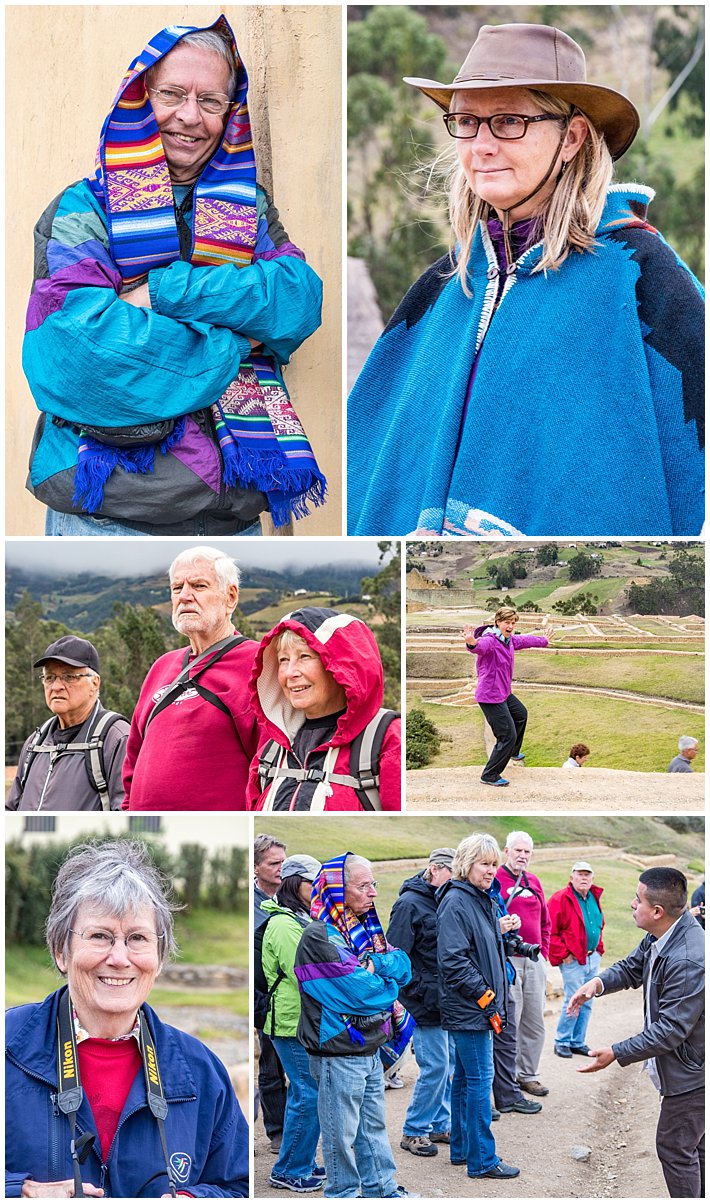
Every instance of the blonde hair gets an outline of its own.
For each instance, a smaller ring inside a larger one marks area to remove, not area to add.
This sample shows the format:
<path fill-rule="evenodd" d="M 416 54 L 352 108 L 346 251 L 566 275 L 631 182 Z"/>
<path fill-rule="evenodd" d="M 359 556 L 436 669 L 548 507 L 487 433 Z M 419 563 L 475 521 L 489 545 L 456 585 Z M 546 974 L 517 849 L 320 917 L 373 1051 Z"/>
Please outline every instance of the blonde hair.
<path fill-rule="evenodd" d="M 571 251 L 583 252 L 595 246 L 595 233 L 599 223 L 613 175 L 613 162 L 603 136 L 587 118 L 588 134 L 574 158 L 569 161 L 541 217 L 543 224 L 543 255 L 532 271 L 558 270 Z M 448 200 L 453 244 L 459 243 L 458 263 L 451 275 L 458 274 L 465 295 L 472 296 L 467 279 L 467 268 L 475 232 L 479 222 L 496 215 L 494 209 L 473 192 L 454 149 L 455 158 L 449 175 Z M 563 120 L 582 113 L 568 102 L 543 91 L 521 89 L 540 111 L 557 114 Z"/>
<path fill-rule="evenodd" d="M 515 618 L 517 620 L 519 617 L 518 611 L 514 607 L 508 606 L 502 606 L 495 612 L 494 621 L 497 626 L 501 620 L 511 619 Z"/>
<path fill-rule="evenodd" d="M 473 864 L 484 857 L 495 857 L 499 866 L 502 859 L 499 846 L 494 837 L 488 834 L 475 833 L 463 839 L 457 848 L 454 856 L 452 868 L 452 878 L 463 881 L 468 879 L 468 875 Z"/>
<path fill-rule="evenodd" d="M 300 647 L 304 647 L 309 650 L 313 650 L 304 638 L 290 629 L 286 629 L 277 636 L 275 643 L 276 653 L 280 652 L 283 648 Z"/>

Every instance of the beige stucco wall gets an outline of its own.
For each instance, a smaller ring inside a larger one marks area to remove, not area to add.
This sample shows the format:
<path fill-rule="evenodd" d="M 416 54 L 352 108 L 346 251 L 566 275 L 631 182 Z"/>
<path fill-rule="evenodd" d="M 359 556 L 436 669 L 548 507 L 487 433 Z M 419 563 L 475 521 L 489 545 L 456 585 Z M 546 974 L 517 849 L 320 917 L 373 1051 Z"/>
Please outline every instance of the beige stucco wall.
<path fill-rule="evenodd" d="M 223 11 L 232 25 L 250 77 L 250 104 L 260 180 L 271 189 L 286 230 L 324 280 L 324 324 L 298 352 L 287 370 L 288 387 L 329 483 L 330 503 L 296 525 L 296 534 L 341 534 L 341 456 L 341 44 L 342 8 L 338 5 L 185 5 L 7 6 L 6 11 L 7 95 L 13 98 L 6 130 L 7 331 L 6 342 L 6 533 L 42 534 L 45 509 L 25 491 L 24 484 L 36 409 L 21 369 L 21 343 L 26 305 L 32 279 L 32 226 L 46 205 L 65 185 L 91 173 L 101 124 L 127 66 L 154 33 L 169 23 L 207 25 Z"/>

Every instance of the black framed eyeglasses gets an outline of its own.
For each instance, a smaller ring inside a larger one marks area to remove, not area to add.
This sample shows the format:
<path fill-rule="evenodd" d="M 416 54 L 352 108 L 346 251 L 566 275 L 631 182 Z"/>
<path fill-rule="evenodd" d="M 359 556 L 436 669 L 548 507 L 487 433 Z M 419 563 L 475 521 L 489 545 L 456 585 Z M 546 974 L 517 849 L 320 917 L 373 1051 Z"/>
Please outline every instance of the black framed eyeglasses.
<path fill-rule="evenodd" d="M 565 119 L 558 114 L 542 114 L 533 116 L 505 113 L 494 114 L 489 117 L 480 117 L 473 114 L 460 112 L 443 114 L 443 121 L 450 136 L 459 139 L 471 139 L 476 137 L 482 124 L 487 125 L 493 137 L 502 140 L 518 140 L 524 137 L 530 124 L 542 121 Z"/>

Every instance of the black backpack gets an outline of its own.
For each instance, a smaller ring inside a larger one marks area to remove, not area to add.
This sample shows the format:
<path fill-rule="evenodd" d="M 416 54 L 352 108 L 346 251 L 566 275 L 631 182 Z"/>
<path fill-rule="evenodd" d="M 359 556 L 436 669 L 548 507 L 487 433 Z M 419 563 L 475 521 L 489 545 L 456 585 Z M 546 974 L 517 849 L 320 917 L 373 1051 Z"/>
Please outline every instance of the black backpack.
<path fill-rule="evenodd" d="M 110 810 L 107 775 L 104 759 L 104 744 L 107 733 L 118 720 L 127 721 L 123 715 L 107 710 L 99 718 L 90 732 L 87 740 L 83 742 L 74 741 L 65 745 L 45 744 L 44 740 L 55 721 L 54 715 L 33 732 L 28 745 L 24 761 L 17 773 L 19 790 L 23 792 L 26 779 L 34 756 L 40 753 L 48 753 L 51 758 L 70 753 L 83 753 L 85 760 L 85 767 L 90 785 L 98 794 L 102 810 Z"/>
<path fill-rule="evenodd" d="M 280 983 L 286 977 L 285 973 L 280 966 L 273 984 L 269 987 L 263 968 L 262 957 L 264 934 L 273 915 L 269 915 L 265 922 L 254 930 L 254 1026 L 260 1030 L 264 1030 L 271 1010 L 271 1038 L 275 1033 L 275 1007 L 272 1007 L 273 997 Z"/>
<path fill-rule="evenodd" d="M 324 780 L 353 788 L 363 809 L 372 811 L 381 809 L 379 768 L 381 751 L 385 735 L 392 722 L 400 716 L 396 711 L 380 709 L 350 745 L 350 775 L 331 773 L 325 774 L 323 770 L 292 767 L 287 764 L 287 750 L 275 740 L 270 740 L 261 751 L 259 759 L 259 770 L 260 791 L 263 792 L 274 778 L 316 781 Z"/>

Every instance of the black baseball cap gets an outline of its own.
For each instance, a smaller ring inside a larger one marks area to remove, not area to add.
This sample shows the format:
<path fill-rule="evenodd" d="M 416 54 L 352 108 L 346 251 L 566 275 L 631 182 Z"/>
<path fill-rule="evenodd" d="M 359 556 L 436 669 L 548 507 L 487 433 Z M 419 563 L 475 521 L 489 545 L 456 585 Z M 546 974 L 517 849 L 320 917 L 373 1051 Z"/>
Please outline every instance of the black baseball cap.
<path fill-rule="evenodd" d="M 36 668 L 43 666 L 48 660 L 56 660 L 75 667 L 88 667 L 98 674 L 100 673 L 99 657 L 96 649 L 92 643 L 88 641 L 75 636 L 63 636 L 50 645 L 39 659 L 32 666 Z"/>

